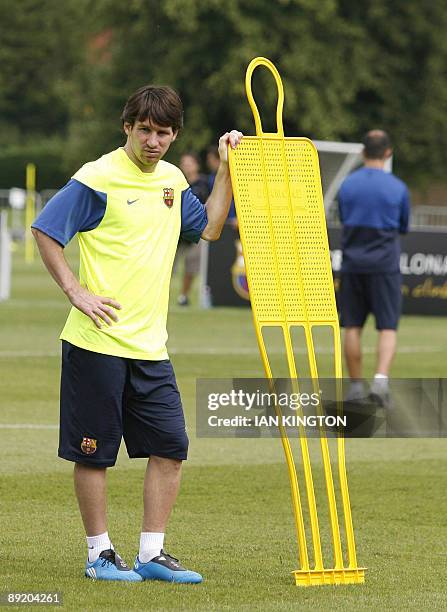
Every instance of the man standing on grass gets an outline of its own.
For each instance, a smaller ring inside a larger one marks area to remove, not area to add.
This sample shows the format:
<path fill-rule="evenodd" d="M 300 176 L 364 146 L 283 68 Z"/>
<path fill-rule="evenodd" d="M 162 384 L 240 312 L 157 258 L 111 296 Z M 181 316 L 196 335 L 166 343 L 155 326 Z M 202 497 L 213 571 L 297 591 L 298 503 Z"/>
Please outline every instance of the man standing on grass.
<path fill-rule="evenodd" d="M 343 225 L 342 249 L 343 255 L 340 296 L 341 324 L 345 329 L 345 356 L 352 385 L 345 399 L 352 400 L 364 399 L 368 394 L 362 378 L 361 332 L 369 312 L 374 313 L 378 335 L 376 373 L 370 389 L 372 398 L 385 405 L 388 400 L 388 380 L 389 370 L 396 350 L 396 332 L 401 312 L 400 235 L 408 232 L 409 212 L 409 194 L 406 185 L 391 173 L 386 173 L 383 167 L 392 154 L 392 146 L 388 134 L 380 129 L 367 132 L 364 141 L 364 167 L 356 171 L 346 178 L 341 187 L 338 196 L 340 219 Z"/>
<path fill-rule="evenodd" d="M 165 348 L 167 337 L 166 326 L 171 272 L 179 237 L 195 242 L 218 239 L 229 210 L 232 195 L 227 154 L 228 144 L 236 148 L 243 135 L 235 130 L 222 136 L 219 141 L 220 166 L 206 209 L 192 193 L 184 176 L 178 168 L 162 160 L 182 126 L 183 108 L 177 93 L 169 87 L 144 86 L 129 98 L 121 115 L 126 138 L 125 146 L 84 165 L 48 203 L 33 225 L 33 232 L 45 265 L 73 306 L 62 333 L 61 413 L 59 456 L 73 462 L 75 489 L 87 537 L 88 553 L 85 576 L 96 579 L 138 581 L 149 579 L 196 583 L 202 581 L 200 574 L 184 569 L 177 560 L 163 551 L 165 528 L 179 488 L 182 462 L 187 458 L 188 441 L 181 401 L 173 370 Z M 144 512 L 139 552 L 132 571 L 114 550 L 107 531 L 106 506 L 106 468 L 114 465 L 123 436 L 129 457 L 149 457 L 144 484 Z M 80 275 L 79 282 L 65 261 L 63 249 L 76 233 L 80 244 Z"/>
<path fill-rule="evenodd" d="M 180 240 L 176 258 L 184 260 L 184 269 L 182 279 L 181 291 L 177 299 L 178 306 L 189 306 L 190 302 L 190 294 L 194 279 L 198 274 L 200 270 L 200 244 L 196 244 Z M 182 154 L 180 158 L 179 166 L 187 180 L 193 193 L 201 202 L 205 203 L 210 195 L 210 191 L 208 184 L 207 177 L 200 173 L 200 160 L 196 153 L 191 151 Z"/>

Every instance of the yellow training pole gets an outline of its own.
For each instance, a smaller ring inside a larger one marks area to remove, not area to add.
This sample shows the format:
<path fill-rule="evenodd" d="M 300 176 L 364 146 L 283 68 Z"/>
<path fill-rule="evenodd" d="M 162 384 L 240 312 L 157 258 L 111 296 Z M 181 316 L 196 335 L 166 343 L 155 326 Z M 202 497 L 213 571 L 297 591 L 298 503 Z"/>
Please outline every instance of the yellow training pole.
<path fill-rule="evenodd" d="M 34 241 L 31 232 L 31 225 L 35 217 L 36 211 L 36 167 L 34 163 L 28 163 L 26 166 L 26 197 L 25 220 L 25 261 L 31 264 L 34 260 Z"/>
<path fill-rule="evenodd" d="M 317 151 L 312 142 L 305 138 L 284 138 L 282 118 L 284 95 L 280 74 L 267 58 L 256 58 L 248 65 L 245 82 L 247 97 L 255 119 L 256 136 L 246 136 L 235 150 L 229 149 L 229 162 L 255 326 L 261 357 L 270 386 L 274 387 L 273 376 L 262 332 L 264 327 L 281 327 L 283 334 L 285 351 L 294 392 L 299 386 L 299 374 L 296 367 L 291 336 L 292 327 L 304 328 L 310 370 L 315 391 L 319 388 L 317 363 L 312 333 L 313 327 L 324 325 L 332 329 L 333 336 L 338 405 L 341 409 L 341 351 L 338 321 L 329 252 Z M 300 426 L 298 433 L 303 465 L 303 476 L 308 504 L 312 551 L 310 556 L 306 536 L 298 477 L 290 441 L 284 426 L 279 426 L 280 433 L 289 473 L 301 568 L 293 572 L 297 586 L 364 583 L 364 568 L 357 567 L 354 536 L 347 483 L 343 437 L 338 438 L 338 463 L 342 505 L 345 522 L 347 566 L 344 561 L 329 446 L 324 428 L 320 427 L 320 440 L 334 556 L 324 562 L 320 538 L 320 530 L 309 449 L 304 427 Z M 277 87 L 276 132 L 268 133 L 263 131 L 259 112 L 252 94 L 251 83 L 253 71 L 260 65 L 272 72 Z M 274 406 L 279 417 L 281 413 L 279 406 Z"/>

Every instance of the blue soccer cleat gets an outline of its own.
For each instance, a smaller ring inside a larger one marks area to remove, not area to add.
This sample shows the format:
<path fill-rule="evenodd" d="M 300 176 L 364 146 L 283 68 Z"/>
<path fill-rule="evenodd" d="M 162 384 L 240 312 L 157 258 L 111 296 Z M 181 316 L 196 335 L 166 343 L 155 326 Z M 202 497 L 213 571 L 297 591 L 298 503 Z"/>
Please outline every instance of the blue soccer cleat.
<path fill-rule="evenodd" d="M 139 582 L 143 580 L 141 576 L 130 568 L 119 556 L 115 551 L 111 549 L 103 550 L 95 562 L 91 563 L 87 561 L 86 565 L 85 576 L 95 580 L 105 580 L 124 581 Z"/>
<path fill-rule="evenodd" d="M 177 559 L 166 553 L 165 551 L 161 550 L 161 554 L 150 561 L 146 563 L 141 563 L 137 555 L 134 566 L 134 571 L 138 573 L 144 580 L 159 580 L 180 583 L 199 583 L 203 581 L 202 576 L 198 573 L 193 571 L 187 570 L 180 565 Z"/>

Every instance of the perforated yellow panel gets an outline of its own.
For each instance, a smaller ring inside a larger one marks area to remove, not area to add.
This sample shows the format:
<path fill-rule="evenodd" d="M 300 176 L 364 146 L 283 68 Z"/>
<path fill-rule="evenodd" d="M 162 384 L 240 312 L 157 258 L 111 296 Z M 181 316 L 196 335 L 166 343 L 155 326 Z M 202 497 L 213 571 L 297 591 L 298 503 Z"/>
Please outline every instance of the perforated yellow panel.
<path fill-rule="evenodd" d="M 316 393 L 319 389 L 317 365 L 311 327 L 318 325 L 330 325 L 333 335 L 336 379 L 342 379 L 340 335 L 334 293 L 317 151 L 310 140 L 303 138 L 284 138 L 282 122 L 283 90 L 279 74 L 271 62 L 264 58 L 257 58 L 249 64 L 246 76 L 247 96 L 254 115 L 257 136 L 245 137 L 235 150 L 229 149 L 230 169 L 256 332 L 266 376 L 273 382 L 273 376 L 262 332 L 262 327 L 273 325 L 282 329 L 290 376 L 298 390 L 299 384 L 291 336 L 291 327 L 296 324 L 304 328 L 310 371 Z M 305 489 L 308 503 L 314 566 L 310 565 L 298 479 L 290 443 L 284 428 L 279 425 L 290 479 L 301 569 L 294 571 L 296 584 L 301 586 L 364 583 L 364 569 L 357 566 L 355 546 L 345 464 L 344 440 L 340 436 L 337 441 L 338 468 L 345 527 L 347 565 L 344 560 L 328 442 L 324 430 L 320 429 L 320 441 L 326 485 L 334 555 L 331 570 L 324 565 L 310 456 L 305 432 L 301 428 L 299 439 L 302 454 Z M 251 89 L 251 79 L 254 69 L 261 64 L 272 72 L 278 88 L 278 102 L 276 115 L 277 133 L 264 133 Z M 280 408 L 276 406 L 277 415 L 281 416 Z"/>
<path fill-rule="evenodd" d="M 277 138 L 245 137 L 235 151 L 230 153 L 233 189 L 238 217 L 243 235 L 244 253 L 249 279 L 251 303 L 261 322 L 302 322 L 306 321 L 332 323 L 337 317 L 317 153 L 313 144 L 305 138 Z"/>

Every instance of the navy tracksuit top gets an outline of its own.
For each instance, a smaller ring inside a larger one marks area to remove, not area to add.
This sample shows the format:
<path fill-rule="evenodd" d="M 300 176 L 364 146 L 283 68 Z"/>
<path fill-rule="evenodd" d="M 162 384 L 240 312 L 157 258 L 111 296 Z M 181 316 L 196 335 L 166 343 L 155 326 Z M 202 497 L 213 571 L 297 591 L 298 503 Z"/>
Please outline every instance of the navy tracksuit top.
<path fill-rule="evenodd" d="M 343 255 L 342 272 L 355 273 L 392 273 L 399 272 L 400 245 L 399 235 L 408 232 L 409 214 L 409 194 L 405 183 L 392 174 L 379 169 L 364 167 L 355 171 L 345 179 L 339 191 L 338 198 L 340 219 L 343 225 L 342 243 Z"/>

